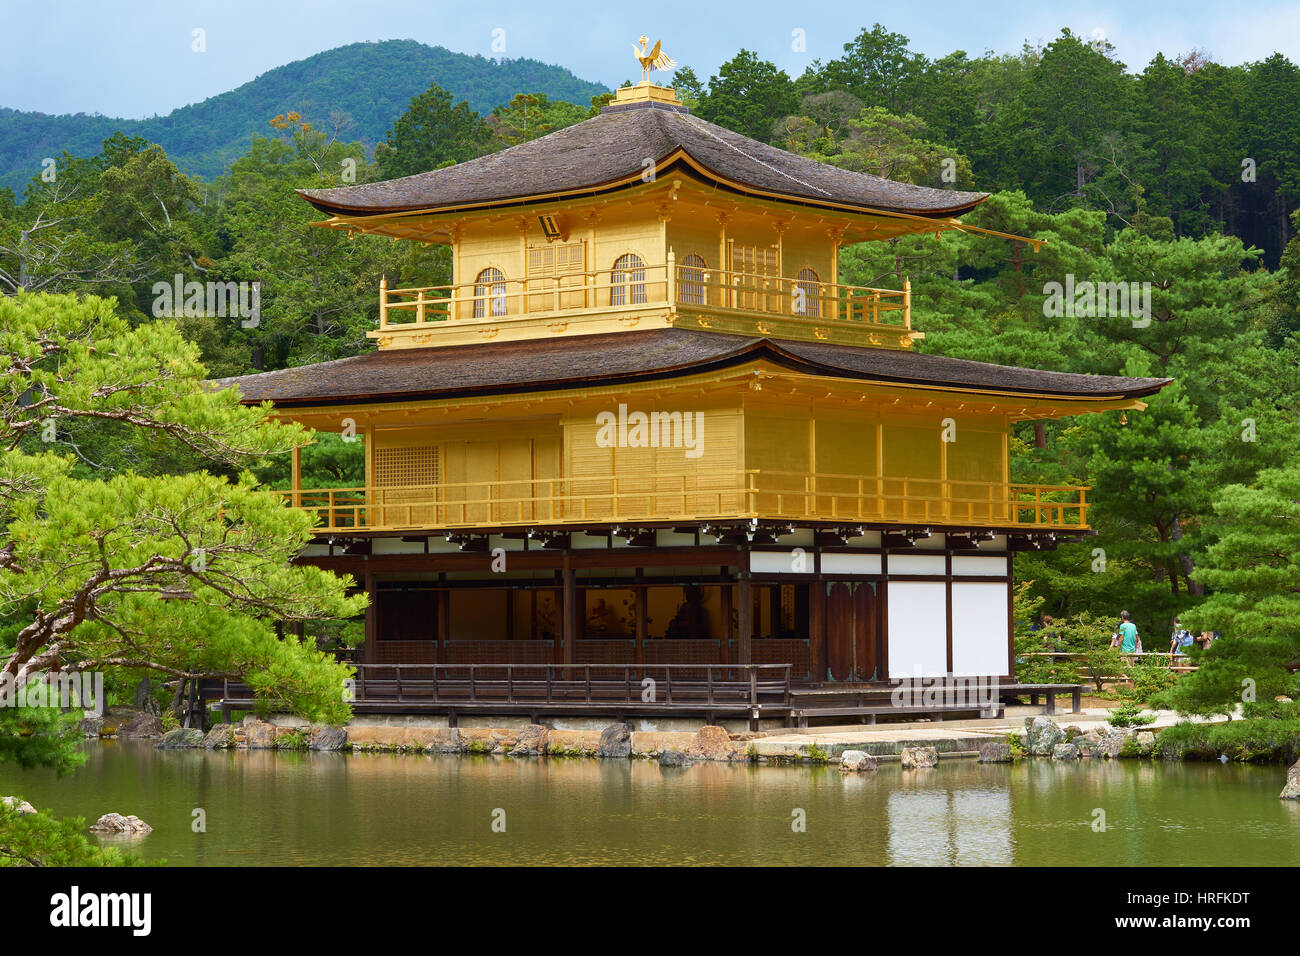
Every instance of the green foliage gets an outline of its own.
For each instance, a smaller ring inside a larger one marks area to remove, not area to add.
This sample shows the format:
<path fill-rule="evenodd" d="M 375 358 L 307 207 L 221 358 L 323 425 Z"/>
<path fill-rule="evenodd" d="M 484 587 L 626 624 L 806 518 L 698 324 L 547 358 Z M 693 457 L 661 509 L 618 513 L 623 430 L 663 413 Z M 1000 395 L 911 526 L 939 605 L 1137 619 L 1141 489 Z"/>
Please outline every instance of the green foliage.
<path fill-rule="evenodd" d="M 1136 666 L 1129 668 L 1128 672 L 1133 684 L 1129 692 L 1135 701 L 1144 702 L 1154 707 L 1153 701 L 1179 681 L 1179 676 L 1170 669 L 1167 658 L 1163 655 L 1157 656 L 1147 656 L 1140 659 Z"/>
<path fill-rule="evenodd" d="M 383 179 L 391 179 L 411 175 L 474 158 L 488 151 L 493 132 L 486 122 L 463 101 L 453 106 L 451 94 L 434 82 L 427 90 L 412 98 L 408 109 L 396 120 L 385 141 L 375 151 Z"/>
<path fill-rule="evenodd" d="M 1186 616 L 1192 631 L 1218 630 L 1223 636 L 1203 651 L 1193 647 L 1189 656 L 1199 668 L 1169 691 L 1169 702 L 1182 712 L 1194 714 L 1229 713 L 1242 701 L 1261 700 L 1296 691 L 1295 665 L 1300 659 L 1300 596 L 1295 587 L 1300 556 L 1300 514 L 1295 506 L 1300 499 L 1300 462 L 1284 468 L 1262 471 L 1251 485 L 1224 486 L 1215 499 L 1213 529 L 1218 539 L 1208 549 L 1205 565 L 1196 576 L 1214 591 L 1204 604 Z"/>
<path fill-rule="evenodd" d="M 348 582 L 321 570 L 289 563 L 310 536 L 314 518 L 260 490 L 250 475 L 235 470 L 308 441 L 306 430 L 273 422 L 269 407 L 244 407 L 232 389 L 209 389 L 195 350 L 168 321 L 131 327 L 115 312 L 111 300 L 22 293 L 0 301 L 0 359 L 10 371 L 0 386 L 0 506 L 0 659 L 14 676 L 58 666 L 88 670 L 144 670 L 184 679 L 241 674 L 261 700 L 324 722 L 339 723 L 349 716 L 341 685 L 351 672 L 304 642 L 277 639 L 274 622 L 349 618 L 360 612 L 366 599 L 345 597 Z M 81 477 L 58 439 L 62 422 L 106 423 L 177 446 L 227 473 L 142 474 L 126 469 Z M 4 720 L 0 757 L 67 765 L 70 739 L 22 712 L 27 724 Z"/>
<path fill-rule="evenodd" d="M 1181 723 L 1160 732 L 1157 742 L 1162 753 L 1187 759 L 1219 759 L 1221 755 L 1237 761 L 1292 762 L 1300 751 L 1300 717 L 1292 716 L 1288 718 L 1258 718 L 1219 723 Z"/>
<path fill-rule="evenodd" d="M 537 138 L 587 119 L 591 113 L 588 108 L 562 101 L 552 101 L 543 93 L 529 94 L 516 94 L 508 104 L 496 107 L 488 119 L 500 146 L 509 146 Z"/>
<path fill-rule="evenodd" d="M 742 49 L 736 56 L 722 65 L 717 75 L 711 76 L 708 89 L 699 99 L 697 111 L 702 118 L 755 139 L 768 140 L 771 136 L 773 118 L 794 113 L 798 100 L 793 83 L 786 74 L 769 61 L 760 60 L 752 51 Z"/>
<path fill-rule="evenodd" d="M 279 736 L 275 739 L 275 749 L 280 750 L 301 750 L 306 749 L 308 742 L 308 738 L 300 731 L 295 730 Z"/>
<path fill-rule="evenodd" d="M 1107 721 L 1112 727 L 1122 728 L 1144 726 L 1153 723 L 1158 715 L 1152 714 L 1140 714 L 1141 709 L 1135 703 L 1129 702 L 1110 710 L 1107 717 Z"/>
<path fill-rule="evenodd" d="M 52 767 L 61 775 L 71 772 L 84 763 L 86 755 L 75 747 L 82 739 L 76 729 L 81 713 L 66 714 L 54 708 L 19 708 L 7 706 L 0 708 L 0 764 L 15 763 L 23 767 Z M 0 644 L 0 655 L 8 649 Z"/>
<path fill-rule="evenodd" d="M 0 867 L 106 867 L 143 865 L 138 856 L 115 847 L 100 847 L 84 836 L 86 824 L 83 818 L 58 819 L 43 809 L 34 814 L 21 814 L 0 802 Z"/>

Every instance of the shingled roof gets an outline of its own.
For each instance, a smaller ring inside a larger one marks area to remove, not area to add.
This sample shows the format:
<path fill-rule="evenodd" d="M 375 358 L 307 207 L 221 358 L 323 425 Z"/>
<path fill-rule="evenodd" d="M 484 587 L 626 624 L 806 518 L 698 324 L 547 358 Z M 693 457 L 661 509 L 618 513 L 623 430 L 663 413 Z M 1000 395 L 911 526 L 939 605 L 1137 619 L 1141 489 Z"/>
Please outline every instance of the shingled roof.
<path fill-rule="evenodd" d="M 654 102 L 608 107 L 598 116 L 539 138 L 450 167 L 393 180 L 330 189 L 298 190 L 301 195 L 324 213 L 363 216 L 414 210 L 437 210 L 521 200 L 546 195 L 597 192 L 630 179 L 639 181 L 648 161 L 690 164 L 699 174 L 733 188 L 870 211 L 901 213 L 933 218 L 961 215 L 987 198 L 988 194 L 910 185 L 825 164 L 767 145 L 703 120 L 680 108 Z"/>
<path fill-rule="evenodd" d="M 219 386 L 237 385 L 245 402 L 269 401 L 281 406 L 433 399 L 605 385 L 677 377 L 764 360 L 800 372 L 877 383 L 897 383 L 1092 399 L 1138 398 L 1155 392 L 1171 380 L 1049 372 L 995 365 L 902 350 L 787 341 L 669 328 L 663 329 L 458 346 L 382 350 L 328 362 L 219 380 Z"/>

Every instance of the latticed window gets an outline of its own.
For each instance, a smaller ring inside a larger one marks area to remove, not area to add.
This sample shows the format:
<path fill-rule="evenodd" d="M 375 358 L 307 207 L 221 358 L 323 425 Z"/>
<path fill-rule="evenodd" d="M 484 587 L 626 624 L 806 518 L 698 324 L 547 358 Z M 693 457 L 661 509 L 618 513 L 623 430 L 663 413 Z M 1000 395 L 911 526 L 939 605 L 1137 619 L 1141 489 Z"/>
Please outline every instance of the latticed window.
<path fill-rule="evenodd" d="M 795 285 L 796 291 L 793 306 L 796 313 L 814 317 L 820 316 L 820 286 L 818 274 L 813 269 L 803 268 L 798 274 Z"/>
<path fill-rule="evenodd" d="M 641 304 L 646 302 L 645 277 L 645 266 L 643 260 L 635 254 L 629 253 L 618 258 L 615 263 L 611 275 L 610 306 L 617 306 L 629 304 Z"/>
<path fill-rule="evenodd" d="M 480 271 L 475 281 L 473 317 L 477 318 L 506 315 L 507 311 L 505 277 L 501 271 L 493 266 Z"/>
<path fill-rule="evenodd" d="M 705 303 L 704 271 L 707 267 L 705 260 L 697 254 L 691 254 L 686 256 L 678 267 L 677 284 L 677 292 L 678 302 L 701 305 Z"/>

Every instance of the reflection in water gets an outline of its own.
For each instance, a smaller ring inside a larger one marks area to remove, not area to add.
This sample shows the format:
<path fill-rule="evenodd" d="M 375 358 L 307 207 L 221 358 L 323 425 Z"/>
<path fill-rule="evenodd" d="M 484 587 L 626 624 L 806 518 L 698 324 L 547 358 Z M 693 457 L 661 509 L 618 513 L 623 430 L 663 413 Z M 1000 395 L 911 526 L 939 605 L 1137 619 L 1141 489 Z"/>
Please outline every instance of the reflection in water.
<path fill-rule="evenodd" d="M 898 865 L 924 866 L 943 865 L 979 866 L 1000 866 L 1013 864 L 1011 828 L 1011 797 L 1008 789 L 945 788 L 937 780 L 928 784 L 933 789 L 905 789 L 890 793 L 886 806 L 889 823 L 888 862 Z M 918 774 L 931 775 L 933 770 L 921 770 Z"/>
<path fill-rule="evenodd" d="M 1276 798 L 1283 776 L 1278 767 L 1036 761 L 1009 766 L 950 759 L 933 770 L 904 772 L 888 762 L 876 773 L 844 775 L 833 768 L 785 768 L 714 764 L 668 769 L 651 762 L 257 752 L 157 751 L 146 742 L 87 743 L 88 764 L 69 777 L 0 765 L 0 793 L 15 793 L 60 815 L 94 819 L 109 811 L 139 815 L 156 829 L 136 844 L 143 857 L 193 865 L 481 864 L 964 865 L 1294 864 L 1300 857 L 1300 809 Z M 1107 812 L 1108 831 L 1097 834 L 1090 825 L 1095 807 Z M 191 831 L 194 809 L 206 811 L 207 832 Z M 496 811 L 504 813 L 505 833 L 491 829 Z M 797 814 L 807 821 L 802 833 L 791 826 Z"/>

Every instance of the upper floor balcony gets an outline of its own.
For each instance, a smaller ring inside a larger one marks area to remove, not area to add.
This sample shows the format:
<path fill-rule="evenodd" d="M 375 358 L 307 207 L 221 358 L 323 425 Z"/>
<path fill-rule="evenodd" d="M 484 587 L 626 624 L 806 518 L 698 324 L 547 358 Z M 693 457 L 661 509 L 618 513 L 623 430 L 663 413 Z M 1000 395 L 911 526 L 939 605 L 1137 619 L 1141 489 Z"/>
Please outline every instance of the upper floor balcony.
<path fill-rule="evenodd" d="M 745 520 L 858 523 L 1074 531 L 1088 531 L 1086 487 L 788 472 L 750 469 L 733 472 L 668 474 L 465 482 L 415 486 L 280 490 L 290 504 L 316 513 L 320 531 L 433 531 L 533 527 L 580 527 L 606 523 Z"/>
<path fill-rule="evenodd" d="M 368 334 L 383 348 L 465 344 L 494 339 L 506 340 L 560 334 L 599 333 L 665 325 L 792 340 L 907 349 L 924 334 L 912 330 L 910 281 L 899 291 L 825 282 L 809 268 L 792 277 L 704 268 L 693 255 L 678 263 L 670 250 L 665 263 L 649 265 L 633 254 L 621 256 L 610 269 L 510 279 L 495 268 L 484 269 L 473 282 L 437 286 L 391 289 L 381 280 L 379 329 Z"/>

